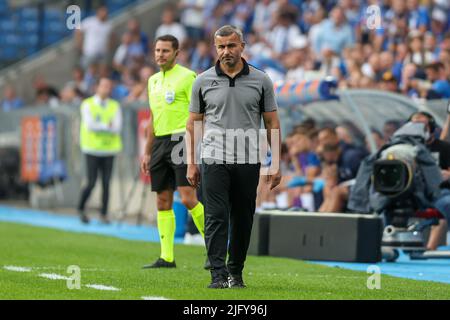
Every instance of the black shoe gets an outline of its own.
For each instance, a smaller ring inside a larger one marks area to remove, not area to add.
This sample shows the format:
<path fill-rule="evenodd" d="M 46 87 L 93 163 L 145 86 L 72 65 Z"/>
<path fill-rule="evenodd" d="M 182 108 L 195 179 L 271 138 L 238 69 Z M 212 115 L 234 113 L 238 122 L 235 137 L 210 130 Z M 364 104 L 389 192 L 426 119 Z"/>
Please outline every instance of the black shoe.
<path fill-rule="evenodd" d="M 212 280 L 212 281 L 208 287 L 208 288 L 215 289 L 224 289 L 229 288 L 229 284 L 227 279 L 224 277 L 220 277 Z"/>
<path fill-rule="evenodd" d="M 206 270 L 211 270 L 212 268 L 212 266 L 207 256 L 205 261 L 204 268 Z"/>
<path fill-rule="evenodd" d="M 106 215 L 102 215 L 101 214 L 100 219 L 102 223 L 103 224 L 108 225 L 110 224 L 110 220 L 108 219 Z"/>
<path fill-rule="evenodd" d="M 246 288 L 246 286 L 243 281 L 242 276 L 236 276 L 230 275 L 228 278 L 229 287 L 232 288 Z"/>
<path fill-rule="evenodd" d="M 158 258 L 158 260 L 152 264 L 149 265 L 145 265 L 141 268 L 145 269 L 152 268 L 176 268 L 176 264 L 175 261 L 171 262 L 165 261 L 164 259 L 160 258 Z"/>
<path fill-rule="evenodd" d="M 83 224 L 89 224 L 90 220 L 89 219 L 85 213 L 79 213 L 80 219 Z"/>

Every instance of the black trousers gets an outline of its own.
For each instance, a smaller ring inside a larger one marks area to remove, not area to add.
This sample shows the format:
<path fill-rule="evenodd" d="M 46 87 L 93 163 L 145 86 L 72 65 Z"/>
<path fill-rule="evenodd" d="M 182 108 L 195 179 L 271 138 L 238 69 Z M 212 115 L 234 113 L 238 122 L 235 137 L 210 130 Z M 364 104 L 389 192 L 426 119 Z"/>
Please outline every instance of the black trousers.
<path fill-rule="evenodd" d="M 102 203 L 101 214 L 105 216 L 108 212 L 109 192 L 110 182 L 113 168 L 114 156 L 107 156 L 105 157 L 89 155 L 87 153 L 86 158 L 87 172 L 88 182 L 82 192 L 79 203 L 78 208 L 79 212 L 83 212 L 85 208 L 85 205 L 90 196 L 92 191 L 95 186 L 98 172 L 101 171 L 102 176 Z"/>
<path fill-rule="evenodd" d="M 227 276 L 229 272 L 233 275 L 242 275 L 243 270 L 249 244 L 255 210 L 256 192 L 259 180 L 260 164 L 203 164 L 201 181 L 205 211 L 205 239 L 208 256 L 212 267 L 211 271 L 213 278 Z M 229 261 L 226 262 L 227 252 Z"/>

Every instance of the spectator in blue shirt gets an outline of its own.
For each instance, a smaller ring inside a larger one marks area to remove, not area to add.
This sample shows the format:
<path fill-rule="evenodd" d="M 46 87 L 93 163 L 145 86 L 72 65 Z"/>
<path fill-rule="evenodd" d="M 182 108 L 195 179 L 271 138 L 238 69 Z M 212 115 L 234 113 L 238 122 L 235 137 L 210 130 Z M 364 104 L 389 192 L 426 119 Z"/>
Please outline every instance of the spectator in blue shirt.
<path fill-rule="evenodd" d="M 149 45 L 148 38 L 145 32 L 142 31 L 141 28 L 139 21 L 135 18 L 132 19 L 127 22 L 127 31 L 131 33 L 137 38 L 143 49 L 145 54 L 148 54 L 149 50 Z"/>
<path fill-rule="evenodd" d="M 406 4 L 408 11 L 408 26 L 410 30 L 415 29 L 419 30 L 422 34 L 429 28 L 430 22 L 430 17 L 427 8 L 419 5 L 419 0 L 407 0 Z"/>
<path fill-rule="evenodd" d="M 352 30 L 350 26 L 347 22 L 345 18 L 345 14 L 342 8 L 337 6 L 331 11 L 330 16 L 331 18 L 326 20 L 322 23 L 316 39 L 314 44 L 313 42 L 313 48 L 316 54 L 320 54 L 325 46 L 333 51 L 338 53 L 342 52 L 344 48 L 352 46 L 354 43 L 354 36 Z"/>
<path fill-rule="evenodd" d="M 319 141 L 318 152 L 320 155 L 322 163 L 322 175 L 325 181 L 325 187 L 323 190 L 323 202 L 319 208 L 319 212 L 341 212 L 345 209 L 346 203 L 348 199 L 351 182 L 350 181 L 355 178 L 361 162 L 368 154 L 366 150 L 351 145 L 340 143 L 335 129 L 329 128 L 324 128 L 319 133 L 318 137 Z"/>
<path fill-rule="evenodd" d="M 450 98 L 450 84 L 446 77 L 445 70 L 444 66 L 442 62 L 436 62 L 426 66 L 425 70 L 427 75 L 427 79 L 432 83 L 431 88 L 427 93 L 427 98 L 435 98 L 439 99 L 446 98 Z"/>
<path fill-rule="evenodd" d="M 211 67 L 213 60 L 213 58 L 209 49 L 209 45 L 206 41 L 202 40 L 198 42 L 196 47 L 192 55 L 191 60 L 191 69 L 198 73 L 200 73 Z"/>
<path fill-rule="evenodd" d="M 9 85 L 5 87 L 4 92 L 4 97 L 2 101 L 1 102 L 1 106 L 3 111 L 6 112 L 17 109 L 22 108 L 24 104 L 23 100 L 17 97 L 16 94 L 15 89 L 11 86 Z"/>

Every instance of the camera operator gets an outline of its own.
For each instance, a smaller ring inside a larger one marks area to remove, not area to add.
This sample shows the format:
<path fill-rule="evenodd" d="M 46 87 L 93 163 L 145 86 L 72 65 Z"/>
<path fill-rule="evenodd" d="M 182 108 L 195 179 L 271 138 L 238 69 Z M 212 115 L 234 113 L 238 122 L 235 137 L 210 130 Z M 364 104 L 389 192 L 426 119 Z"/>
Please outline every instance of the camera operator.
<path fill-rule="evenodd" d="M 429 137 L 426 141 L 426 145 L 435 158 L 441 170 L 444 182 L 441 186 L 443 189 L 439 198 L 435 204 L 436 209 L 440 211 L 448 219 L 450 216 L 450 189 L 449 191 L 450 183 L 450 143 L 436 138 L 434 134 L 436 127 L 436 122 L 432 115 L 426 112 L 417 112 L 412 115 L 409 120 L 414 123 L 424 123 L 429 133 Z M 439 219 L 439 225 L 433 227 L 431 231 L 427 246 L 427 250 L 435 250 L 438 246 L 445 238 L 447 231 L 448 224 L 446 219 Z"/>

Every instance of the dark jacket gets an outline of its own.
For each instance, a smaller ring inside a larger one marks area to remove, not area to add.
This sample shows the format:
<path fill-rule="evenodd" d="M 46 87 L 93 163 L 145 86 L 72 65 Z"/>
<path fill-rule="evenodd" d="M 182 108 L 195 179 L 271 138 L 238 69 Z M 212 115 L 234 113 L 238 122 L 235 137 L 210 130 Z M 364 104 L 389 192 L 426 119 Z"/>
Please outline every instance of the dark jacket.
<path fill-rule="evenodd" d="M 351 211 L 361 213 L 367 213 L 380 212 L 387 207 L 392 199 L 386 196 L 374 191 L 372 183 L 372 175 L 374 162 L 380 158 L 382 151 L 392 146 L 399 144 L 409 144 L 418 147 L 416 159 L 417 169 L 414 175 L 413 195 L 419 208 L 416 209 L 424 209 L 433 207 L 433 204 L 440 195 L 440 190 L 439 186 L 442 181 L 442 177 L 440 169 L 427 147 L 415 137 L 411 136 L 394 136 L 390 142 L 382 147 L 378 152 L 365 158 L 362 162 L 357 175 L 355 184 L 352 188 L 349 199 L 348 207 Z"/>

